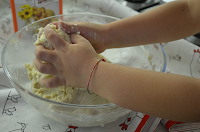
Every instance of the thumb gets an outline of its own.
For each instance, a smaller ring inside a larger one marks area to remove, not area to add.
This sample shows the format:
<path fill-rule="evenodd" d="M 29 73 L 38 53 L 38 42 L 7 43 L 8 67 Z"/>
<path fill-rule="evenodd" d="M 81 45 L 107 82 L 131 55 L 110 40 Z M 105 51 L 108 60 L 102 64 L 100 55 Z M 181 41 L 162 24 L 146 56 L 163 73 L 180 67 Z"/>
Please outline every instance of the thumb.
<path fill-rule="evenodd" d="M 64 31 L 69 34 L 71 34 L 75 33 L 79 31 L 78 26 L 76 24 L 68 23 L 65 22 L 60 20 L 58 23 L 58 27 L 59 27 Z"/>

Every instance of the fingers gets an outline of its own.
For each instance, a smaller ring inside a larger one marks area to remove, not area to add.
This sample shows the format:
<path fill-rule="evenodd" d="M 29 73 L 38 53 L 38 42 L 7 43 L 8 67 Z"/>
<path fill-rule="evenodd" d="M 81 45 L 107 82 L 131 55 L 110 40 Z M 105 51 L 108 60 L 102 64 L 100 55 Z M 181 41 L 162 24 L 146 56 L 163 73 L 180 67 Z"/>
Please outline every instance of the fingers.
<path fill-rule="evenodd" d="M 64 31 L 67 33 L 71 34 L 74 33 L 78 32 L 79 30 L 78 26 L 75 24 L 66 23 L 62 21 L 59 21 L 58 23 L 58 27 L 59 27 Z"/>
<path fill-rule="evenodd" d="M 80 35 L 79 35 L 75 33 L 70 36 L 70 37 L 73 44 L 82 44 L 86 42 L 87 43 L 89 43 L 89 41 Z"/>
<path fill-rule="evenodd" d="M 40 60 L 36 59 L 35 58 L 33 63 L 37 70 L 40 72 L 45 74 L 58 75 L 59 72 L 57 70 L 52 64 L 48 63 L 41 62 Z"/>
<path fill-rule="evenodd" d="M 37 59 L 51 63 L 55 62 L 56 59 L 57 61 L 57 56 L 54 50 L 49 50 L 45 49 L 42 45 L 38 45 L 37 47 L 36 45 L 35 51 L 35 55 Z"/>
<path fill-rule="evenodd" d="M 45 36 L 47 39 L 51 44 L 54 48 L 60 50 L 58 49 L 63 49 L 64 47 L 69 46 L 69 43 L 68 43 L 57 33 L 51 28 L 48 26 L 47 25 L 44 29 L 44 32 Z"/>
<path fill-rule="evenodd" d="M 52 88 L 60 86 L 65 86 L 65 81 L 64 81 L 59 78 L 55 76 L 56 77 L 50 78 L 43 78 L 40 80 L 40 84 L 43 86 L 47 88 Z"/>

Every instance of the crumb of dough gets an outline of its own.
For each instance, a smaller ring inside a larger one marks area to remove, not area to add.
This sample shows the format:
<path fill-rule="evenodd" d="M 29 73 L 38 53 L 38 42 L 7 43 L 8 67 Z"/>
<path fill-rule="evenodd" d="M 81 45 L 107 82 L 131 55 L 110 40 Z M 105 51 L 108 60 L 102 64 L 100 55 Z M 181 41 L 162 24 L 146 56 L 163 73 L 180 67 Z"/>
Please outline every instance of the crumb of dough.
<path fill-rule="evenodd" d="M 54 88 L 46 88 L 42 86 L 41 86 L 39 82 L 41 78 L 45 77 L 46 78 L 51 78 L 55 76 L 51 75 L 45 74 L 39 72 L 35 67 L 36 66 L 29 64 L 31 63 L 27 63 L 26 62 L 25 67 L 27 70 L 28 76 L 31 81 L 31 88 L 34 94 L 35 94 L 41 97 L 51 100 L 64 103 L 71 103 L 76 104 L 89 105 L 106 104 L 111 103 L 111 102 L 101 97 L 96 94 L 88 94 L 86 89 L 80 88 L 69 87 L 61 86 Z M 52 50 L 50 49 L 54 49 L 52 45 L 49 43 L 44 34 L 43 29 L 44 28 L 40 28 L 39 31 L 35 45 L 43 44 L 42 45 L 46 48 Z M 58 33 L 63 39 L 70 43 L 71 43 L 70 39 L 67 33 L 66 33 L 59 28 L 57 29 L 56 30 L 56 25 L 51 24 L 53 25 L 49 25 L 52 29 Z M 100 54 L 99 53 L 99 58 L 103 58 L 109 62 L 107 59 Z"/>
<path fill-rule="evenodd" d="M 39 33 L 38 33 L 36 42 L 34 43 L 36 46 L 39 45 L 43 45 L 46 49 L 53 50 L 54 48 L 46 38 L 43 30 L 43 27 L 42 27 L 38 29 L 39 31 Z M 69 36 L 65 31 L 61 30 L 60 26 L 59 28 L 58 26 L 58 30 L 56 26 L 57 25 L 51 24 L 46 25 L 48 26 L 54 30 L 56 32 L 66 41 L 71 44 L 72 43 Z"/>

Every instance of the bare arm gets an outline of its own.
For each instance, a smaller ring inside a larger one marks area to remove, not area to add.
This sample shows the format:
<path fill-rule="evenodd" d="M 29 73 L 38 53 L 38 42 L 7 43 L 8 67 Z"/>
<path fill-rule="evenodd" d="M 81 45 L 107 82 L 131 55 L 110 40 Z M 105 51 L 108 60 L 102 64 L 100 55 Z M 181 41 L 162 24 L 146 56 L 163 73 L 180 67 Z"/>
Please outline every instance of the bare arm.
<path fill-rule="evenodd" d="M 167 3 L 151 10 L 137 15 L 135 16 L 124 19 L 111 23 L 107 25 L 108 30 L 107 34 L 111 34 L 109 41 L 106 46 L 108 48 L 130 46 L 147 44 L 168 42 L 174 40 L 180 39 L 189 36 L 193 35 L 200 31 L 200 4 L 199 0 L 180 0 Z"/>
<path fill-rule="evenodd" d="M 117 65 L 101 62 L 98 66 L 92 79 L 90 84 L 89 89 L 95 93 L 105 98 L 118 105 L 129 109 L 147 114 L 165 119 L 168 119 L 176 121 L 189 122 L 200 122 L 200 80 L 193 78 L 179 75 L 171 74 L 156 72 L 133 68 Z"/>

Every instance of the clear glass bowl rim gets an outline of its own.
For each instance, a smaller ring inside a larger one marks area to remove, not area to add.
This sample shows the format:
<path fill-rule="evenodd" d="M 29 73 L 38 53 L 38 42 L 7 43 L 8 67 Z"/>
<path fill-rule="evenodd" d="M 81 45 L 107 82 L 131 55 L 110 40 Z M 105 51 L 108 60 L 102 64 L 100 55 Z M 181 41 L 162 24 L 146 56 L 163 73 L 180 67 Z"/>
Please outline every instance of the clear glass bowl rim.
<path fill-rule="evenodd" d="M 18 90 L 18 88 L 23 92 L 35 98 L 45 102 L 54 104 L 55 105 L 60 105 L 66 107 L 86 108 L 103 108 L 107 107 L 116 106 L 115 104 L 111 103 L 107 104 L 95 105 L 82 105 L 74 104 L 64 103 L 58 102 L 43 98 L 39 96 L 35 95 L 35 94 L 28 91 L 13 80 L 10 74 L 7 69 L 7 67 L 5 61 L 5 54 L 8 43 L 13 39 L 11 38 L 15 38 L 16 35 L 20 34 L 20 32 L 21 32 L 29 26 L 35 23 L 37 23 L 46 19 L 57 17 L 58 18 L 64 16 L 77 16 L 82 15 L 97 16 L 101 17 L 110 18 L 117 20 L 119 20 L 119 18 L 111 16 L 98 14 L 86 13 L 73 13 L 75 14 L 58 15 L 53 16 L 51 17 L 45 18 L 30 24 L 26 26 L 19 30 L 10 37 L 6 43 L 3 49 L 2 54 L 1 61 L 2 59 L 2 66 L 4 71 L 10 80 L 12 84 L 16 87 L 17 87 L 16 90 Z M 166 64 L 167 60 L 166 59 L 166 55 L 163 48 L 161 44 L 158 44 L 160 47 L 163 53 L 164 58 L 164 62 L 162 72 L 165 72 L 166 68 Z"/>

